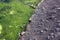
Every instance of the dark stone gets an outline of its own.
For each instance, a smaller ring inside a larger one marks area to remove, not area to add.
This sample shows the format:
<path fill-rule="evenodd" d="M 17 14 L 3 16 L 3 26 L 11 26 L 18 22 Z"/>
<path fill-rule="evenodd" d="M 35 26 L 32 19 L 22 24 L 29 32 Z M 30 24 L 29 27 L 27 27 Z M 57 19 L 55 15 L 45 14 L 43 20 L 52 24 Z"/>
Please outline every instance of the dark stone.
<path fill-rule="evenodd" d="M 27 20 L 30 22 L 27 23 L 31 23 L 31 20 Z"/>

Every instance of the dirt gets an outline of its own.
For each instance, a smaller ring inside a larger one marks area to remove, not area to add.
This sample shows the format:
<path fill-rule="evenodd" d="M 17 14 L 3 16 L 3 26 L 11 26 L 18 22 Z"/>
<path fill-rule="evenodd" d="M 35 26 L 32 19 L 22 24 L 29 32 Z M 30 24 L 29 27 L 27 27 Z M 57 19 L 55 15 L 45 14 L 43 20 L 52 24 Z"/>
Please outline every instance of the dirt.
<path fill-rule="evenodd" d="M 19 37 L 19 40 L 60 40 L 60 0 L 44 0 L 40 3 L 39 3 L 37 7 L 33 13 L 32 17 L 30 19 L 26 29 L 25 33 Z"/>

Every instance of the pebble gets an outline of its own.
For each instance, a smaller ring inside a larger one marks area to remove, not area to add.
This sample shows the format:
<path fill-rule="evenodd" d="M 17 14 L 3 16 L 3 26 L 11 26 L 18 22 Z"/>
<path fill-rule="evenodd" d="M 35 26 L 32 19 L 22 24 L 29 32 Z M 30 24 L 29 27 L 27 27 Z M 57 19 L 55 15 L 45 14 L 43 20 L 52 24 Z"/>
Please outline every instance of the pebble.
<path fill-rule="evenodd" d="M 51 36 L 55 35 L 53 34 L 55 33 L 51 33 Z"/>
<path fill-rule="evenodd" d="M 60 27 L 60 22 L 59 25 Z"/>
<path fill-rule="evenodd" d="M 44 31 L 42 29 L 39 33 L 39 34 L 43 34 Z"/>
<path fill-rule="evenodd" d="M 60 23 L 60 20 L 56 21 Z"/>
<path fill-rule="evenodd" d="M 41 34 L 42 33 L 45 31 L 41 30 Z"/>
<path fill-rule="evenodd" d="M 54 36 L 51 36 L 51 38 L 54 38 Z"/>
<path fill-rule="evenodd" d="M 38 27 L 41 27 L 41 25 L 38 25 Z"/>
<path fill-rule="evenodd" d="M 60 31 L 60 28 L 56 28 L 55 31 L 58 32 Z"/>
<path fill-rule="evenodd" d="M 44 31 L 48 31 L 50 29 L 46 28 L 45 27 Z"/>
<path fill-rule="evenodd" d="M 17 34 L 20 36 L 21 36 L 25 34 L 25 32 L 22 32 Z"/>
<path fill-rule="evenodd" d="M 56 37 L 57 37 L 56 33 L 55 36 Z"/>
<path fill-rule="evenodd" d="M 56 9 L 60 9 L 60 7 L 58 8 Z"/>
<path fill-rule="evenodd" d="M 24 31 L 20 34 L 24 35 L 26 33 Z"/>
<path fill-rule="evenodd" d="M 47 39 L 50 39 L 52 37 L 50 36 L 49 35 Z"/>
<path fill-rule="evenodd" d="M 51 33 L 51 38 L 55 38 L 55 34 L 53 33 Z"/>

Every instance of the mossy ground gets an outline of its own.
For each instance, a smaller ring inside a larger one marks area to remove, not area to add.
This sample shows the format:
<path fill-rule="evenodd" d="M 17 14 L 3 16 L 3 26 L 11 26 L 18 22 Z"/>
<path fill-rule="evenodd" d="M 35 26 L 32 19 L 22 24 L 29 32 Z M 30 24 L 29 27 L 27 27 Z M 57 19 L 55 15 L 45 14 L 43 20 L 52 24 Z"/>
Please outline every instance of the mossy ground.
<path fill-rule="evenodd" d="M 0 0 L 0 40 L 19 40 L 17 39 L 18 37 L 18 33 L 22 32 L 24 28 L 24 27 L 28 21 L 28 20 L 32 14 L 32 11 L 35 10 L 27 5 L 24 5 L 26 4 L 24 3 L 29 4 L 27 3 L 36 5 L 39 1 L 40 0 L 13 0 L 5 1 L 7 0 L 3 1 L 5 0 Z"/>

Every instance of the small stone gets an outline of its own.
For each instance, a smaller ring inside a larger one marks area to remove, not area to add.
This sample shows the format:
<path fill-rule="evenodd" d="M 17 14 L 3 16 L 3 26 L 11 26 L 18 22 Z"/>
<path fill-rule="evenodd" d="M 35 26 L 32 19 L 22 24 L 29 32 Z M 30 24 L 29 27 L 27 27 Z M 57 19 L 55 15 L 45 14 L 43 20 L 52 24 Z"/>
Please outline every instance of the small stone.
<path fill-rule="evenodd" d="M 24 35 L 26 33 L 24 31 L 20 34 Z"/>
<path fill-rule="evenodd" d="M 46 20 L 46 22 L 49 22 L 49 20 Z"/>
<path fill-rule="evenodd" d="M 25 32 L 22 32 L 17 34 L 19 36 L 21 36 L 25 34 Z"/>
<path fill-rule="evenodd" d="M 60 28 L 56 28 L 56 31 L 59 32 L 60 30 Z"/>
<path fill-rule="evenodd" d="M 41 34 L 42 33 L 45 31 L 41 30 Z"/>
<path fill-rule="evenodd" d="M 56 21 L 60 23 L 60 20 Z"/>
<path fill-rule="evenodd" d="M 45 27 L 44 31 L 48 31 L 50 29 L 46 28 Z"/>
<path fill-rule="evenodd" d="M 60 27 L 60 22 L 59 25 Z"/>
<path fill-rule="evenodd" d="M 55 33 L 55 37 L 59 37 L 56 35 Z"/>
<path fill-rule="evenodd" d="M 60 9 L 60 8 L 56 8 L 59 9 Z"/>
<path fill-rule="evenodd" d="M 48 36 L 48 39 L 52 38 L 50 37 L 52 36 Z"/>
<path fill-rule="evenodd" d="M 55 35 L 53 34 L 55 33 L 51 33 L 51 36 Z"/>
<path fill-rule="evenodd" d="M 54 36 L 50 36 L 53 38 L 54 38 Z"/>

